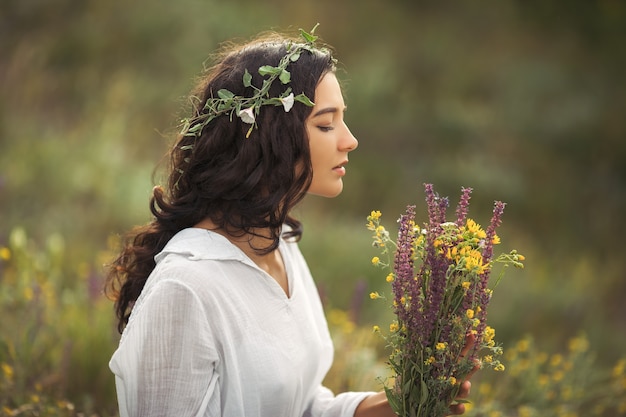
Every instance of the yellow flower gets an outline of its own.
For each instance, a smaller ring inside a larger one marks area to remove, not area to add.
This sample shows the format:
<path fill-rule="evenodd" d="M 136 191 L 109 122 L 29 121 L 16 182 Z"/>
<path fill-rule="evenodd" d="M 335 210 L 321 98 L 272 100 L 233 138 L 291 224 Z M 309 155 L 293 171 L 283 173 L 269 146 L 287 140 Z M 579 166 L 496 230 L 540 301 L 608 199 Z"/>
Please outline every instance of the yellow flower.
<path fill-rule="evenodd" d="M 518 413 L 519 417 L 531 417 L 533 413 L 532 412 L 530 407 L 523 405 L 518 407 Z"/>
<path fill-rule="evenodd" d="M 474 310 L 470 309 L 468 309 L 467 308 L 466 313 L 467 318 L 472 319 L 474 318 Z"/>
<path fill-rule="evenodd" d="M 467 281 L 465 281 L 462 283 L 462 287 L 467 290 L 470 288 L 471 282 Z"/>
<path fill-rule="evenodd" d="M 440 351 L 446 349 L 446 343 L 442 342 L 438 342 L 436 346 L 436 350 Z"/>
<path fill-rule="evenodd" d="M 371 260 L 372 264 L 375 266 L 379 264 L 380 262 L 380 258 L 376 256 L 374 256 Z"/>
<path fill-rule="evenodd" d="M 0 260 L 8 261 L 11 257 L 11 252 L 9 248 L 5 247 L 0 247 Z"/>
<path fill-rule="evenodd" d="M 626 368 L 626 359 L 620 359 L 614 367 L 612 371 L 612 375 L 614 378 L 618 378 L 619 376 L 623 375 Z"/>
<path fill-rule="evenodd" d="M 3 362 L 1 365 L 2 370 L 6 380 L 7 380 L 11 381 L 13 377 L 14 373 L 13 368 L 8 364 Z"/>
<path fill-rule="evenodd" d="M 589 347 L 589 343 L 587 339 L 583 336 L 579 336 L 581 337 L 574 338 L 569 341 L 569 350 L 572 352 L 583 352 L 587 351 Z"/>
<path fill-rule="evenodd" d="M 501 364 L 496 365 L 494 368 L 495 371 L 499 371 L 500 372 L 505 370 L 505 366 L 504 365 L 500 363 Z"/>
<path fill-rule="evenodd" d="M 378 292 L 374 292 L 370 293 L 370 299 L 375 299 L 382 298 Z"/>
<path fill-rule="evenodd" d="M 375 211 L 371 211 L 370 216 L 371 219 L 375 221 L 375 220 L 379 220 L 381 216 L 382 215 L 380 211 L 374 210 Z"/>
<path fill-rule="evenodd" d="M 468 219 L 466 223 L 466 230 L 472 235 L 479 239 L 484 239 L 486 236 L 486 234 L 479 224 L 477 224 L 474 220 L 470 219 Z"/>
<path fill-rule="evenodd" d="M 396 332 L 399 328 L 399 327 L 398 323 L 395 322 L 390 324 L 390 332 Z"/>
<path fill-rule="evenodd" d="M 562 361 L 563 359 L 561 355 L 559 354 L 554 354 L 550 359 L 550 365 L 554 367 L 558 366 Z"/>
<path fill-rule="evenodd" d="M 390 282 L 389 283 L 394 281 L 394 277 L 393 273 L 389 273 L 391 274 L 388 274 L 386 278 L 386 282 Z"/>
<path fill-rule="evenodd" d="M 373 328 L 373 332 L 377 333 L 380 332 L 380 327 L 378 325 L 374 325 Z"/>
<path fill-rule="evenodd" d="M 425 362 L 426 365 L 429 365 L 434 363 L 435 362 L 435 358 L 434 356 L 430 356 Z"/>
<path fill-rule="evenodd" d="M 448 380 L 448 381 L 452 386 L 456 385 L 457 381 L 455 377 L 453 376 L 451 376 Z"/>
<path fill-rule="evenodd" d="M 493 340 L 495 336 L 495 329 L 487 325 L 484 331 L 484 340 L 485 342 L 489 342 Z"/>
<path fill-rule="evenodd" d="M 23 296 L 26 301 L 31 301 L 34 297 L 34 292 L 32 288 L 33 287 L 25 287 L 23 291 Z"/>
<path fill-rule="evenodd" d="M 495 245 L 500 244 L 501 242 L 500 237 L 496 234 L 495 234 L 492 240 L 492 244 Z"/>

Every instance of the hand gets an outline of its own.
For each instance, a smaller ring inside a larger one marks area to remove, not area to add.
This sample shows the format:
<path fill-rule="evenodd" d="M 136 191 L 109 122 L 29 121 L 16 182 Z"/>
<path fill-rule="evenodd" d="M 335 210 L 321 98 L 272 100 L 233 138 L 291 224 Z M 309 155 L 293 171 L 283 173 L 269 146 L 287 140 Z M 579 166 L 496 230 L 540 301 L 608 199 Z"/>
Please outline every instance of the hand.
<path fill-rule="evenodd" d="M 387 400 L 385 392 L 379 392 L 364 399 L 356 408 L 354 416 L 358 417 L 398 417 L 392 410 Z M 461 383 L 457 399 L 463 399 L 469 396 L 471 385 L 470 379 L 476 372 L 480 368 L 478 363 Z M 475 336 L 469 334 L 466 339 L 466 343 L 461 353 L 461 357 L 465 357 L 475 344 Z M 465 405 L 461 403 L 450 405 L 450 415 L 460 415 L 465 413 Z"/>
<path fill-rule="evenodd" d="M 477 372 L 480 366 L 477 363 L 470 373 L 466 376 L 464 380 L 461 384 L 457 399 L 463 399 L 468 397 L 470 392 L 471 386 L 470 378 Z M 467 354 L 473 347 L 475 343 L 475 335 L 468 335 L 466 339 L 466 343 L 461 353 L 461 357 L 465 357 Z M 450 405 L 450 415 L 459 415 L 464 414 L 465 410 L 465 405 L 461 403 Z"/>

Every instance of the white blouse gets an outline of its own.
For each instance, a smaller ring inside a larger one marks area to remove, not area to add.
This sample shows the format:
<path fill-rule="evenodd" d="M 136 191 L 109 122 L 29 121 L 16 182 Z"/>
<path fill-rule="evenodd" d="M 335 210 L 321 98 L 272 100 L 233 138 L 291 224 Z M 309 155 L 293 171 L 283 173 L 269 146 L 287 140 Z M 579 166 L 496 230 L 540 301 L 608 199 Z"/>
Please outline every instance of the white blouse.
<path fill-rule="evenodd" d="M 336 417 L 353 416 L 355 408 L 369 393 L 344 393 L 336 396 L 321 383 L 332 363 L 333 347 L 317 290 L 305 261 L 296 243 L 281 240 L 279 248 L 287 270 L 290 296 L 286 295 L 280 285 L 223 236 L 203 229 L 189 228 L 176 234 L 156 258 L 157 264 L 135 305 L 119 345 L 109 364 L 115 376 L 120 416 L 275 417 Z"/>

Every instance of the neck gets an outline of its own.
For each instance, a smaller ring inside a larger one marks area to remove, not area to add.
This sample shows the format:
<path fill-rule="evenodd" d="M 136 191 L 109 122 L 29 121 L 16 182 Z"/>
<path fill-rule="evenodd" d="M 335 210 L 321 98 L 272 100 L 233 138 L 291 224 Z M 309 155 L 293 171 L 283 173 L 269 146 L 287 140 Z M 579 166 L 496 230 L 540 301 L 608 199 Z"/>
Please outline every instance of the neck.
<path fill-rule="evenodd" d="M 269 230 L 265 229 L 255 230 L 255 233 L 233 233 L 218 226 L 211 220 L 207 218 L 195 225 L 195 227 L 210 230 L 219 234 L 225 237 L 234 245 L 243 251 L 258 267 L 266 272 L 274 278 L 289 297 L 289 292 L 288 281 L 284 264 L 280 253 L 277 249 L 265 254 L 259 254 L 255 248 L 261 248 L 266 247 L 270 236 Z"/>
<path fill-rule="evenodd" d="M 269 229 L 258 229 L 254 230 L 254 233 L 244 233 L 223 228 L 217 225 L 210 219 L 207 218 L 195 225 L 195 227 L 210 230 L 219 234 L 225 237 L 233 244 L 239 248 L 253 260 L 262 258 L 266 256 L 258 253 L 258 249 L 266 247 L 271 239 L 271 234 Z"/>

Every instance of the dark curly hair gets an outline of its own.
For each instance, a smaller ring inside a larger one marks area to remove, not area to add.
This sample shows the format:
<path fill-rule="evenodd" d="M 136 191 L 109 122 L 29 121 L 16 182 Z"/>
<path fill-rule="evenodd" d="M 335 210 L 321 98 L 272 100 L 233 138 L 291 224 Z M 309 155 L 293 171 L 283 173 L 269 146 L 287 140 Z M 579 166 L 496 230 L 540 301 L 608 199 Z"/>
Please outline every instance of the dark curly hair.
<path fill-rule="evenodd" d="M 198 137 L 180 135 L 169 153 L 169 176 L 167 188 L 155 187 L 149 204 L 154 218 L 149 224 L 135 228 L 126 237 L 120 254 L 109 267 L 105 288 L 107 295 L 114 300 L 119 332 L 123 331 L 133 306 L 155 266 L 154 258 L 177 232 L 208 218 L 218 227 L 232 234 L 255 234 L 255 230 L 270 230 L 267 246 L 254 249 L 260 254 L 269 253 L 278 247 L 281 231 L 285 223 L 290 226 L 286 237 L 298 239 L 302 236 L 302 224 L 288 213 L 303 198 L 313 178 L 305 122 L 312 109 L 297 101 L 289 113 L 285 112 L 282 106 L 263 106 L 257 119 L 257 126 L 246 139 L 250 125 L 243 123 L 239 117 L 220 116 L 206 125 Z M 247 97 L 253 95 L 252 87 L 244 87 L 242 80 L 246 68 L 253 77 L 252 85 L 260 88 L 263 81 L 257 70 L 264 65 L 277 66 L 280 60 L 287 52 L 287 44 L 295 40 L 274 33 L 239 46 L 231 45 L 217 56 L 216 64 L 202 75 L 196 89 L 192 92 L 194 116 L 202 114 L 205 102 L 221 89 L 228 89 L 236 95 Z M 290 86 L 295 94 L 303 93 L 313 101 L 317 84 L 326 73 L 335 71 L 335 61 L 328 47 L 303 51 L 299 59 L 289 64 L 288 70 L 291 74 Z M 270 97 L 278 97 L 286 87 L 275 81 L 270 90 Z"/>

